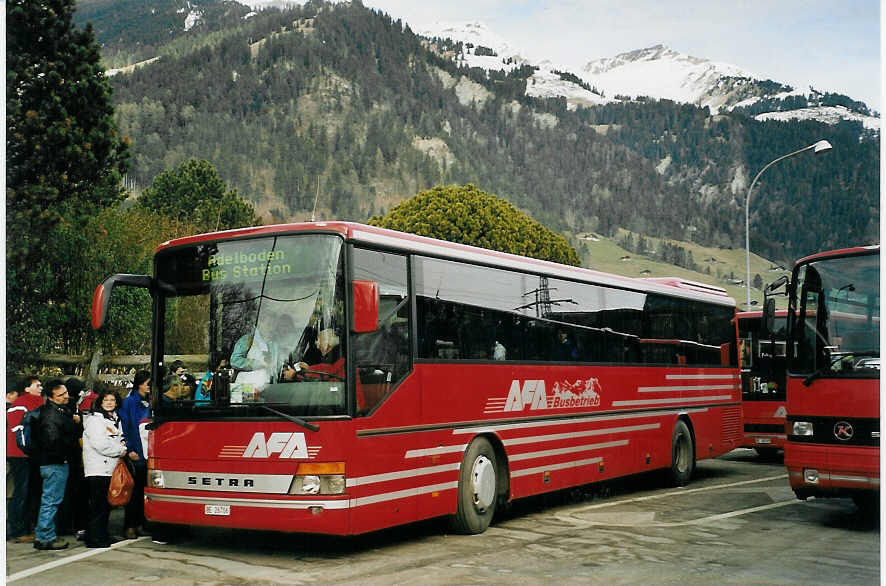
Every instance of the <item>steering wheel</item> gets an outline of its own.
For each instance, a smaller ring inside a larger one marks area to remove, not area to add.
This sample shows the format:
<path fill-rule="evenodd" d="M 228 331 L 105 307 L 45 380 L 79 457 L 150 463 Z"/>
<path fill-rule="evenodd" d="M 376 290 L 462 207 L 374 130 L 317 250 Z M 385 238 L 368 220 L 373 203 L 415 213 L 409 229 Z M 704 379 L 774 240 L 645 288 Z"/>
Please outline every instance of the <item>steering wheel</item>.
<path fill-rule="evenodd" d="M 344 382 L 345 378 L 336 374 L 324 371 L 302 369 L 297 371 L 295 376 L 295 380 L 304 381 L 339 381 Z"/>

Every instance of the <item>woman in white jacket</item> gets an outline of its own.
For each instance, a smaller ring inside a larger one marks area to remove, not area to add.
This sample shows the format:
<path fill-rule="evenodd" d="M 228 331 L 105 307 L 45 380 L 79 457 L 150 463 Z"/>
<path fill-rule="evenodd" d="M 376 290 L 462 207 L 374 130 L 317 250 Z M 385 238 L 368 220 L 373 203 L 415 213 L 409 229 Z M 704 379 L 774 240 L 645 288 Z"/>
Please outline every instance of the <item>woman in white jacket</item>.
<path fill-rule="evenodd" d="M 85 417 L 83 439 L 83 451 L 84 471 L 89 491 L 89 514 L 85 537 L 86 548 L 109 547 L 111 543 L 108 528 L 110 509 L 107 496 L 112 474 L 120 456 L 128 453 L 124 442 L 121 424 L 117 412 L 120 401 L 116 393 L 108 388 L 99 392 L 92 405 L 92 413 Z"/>

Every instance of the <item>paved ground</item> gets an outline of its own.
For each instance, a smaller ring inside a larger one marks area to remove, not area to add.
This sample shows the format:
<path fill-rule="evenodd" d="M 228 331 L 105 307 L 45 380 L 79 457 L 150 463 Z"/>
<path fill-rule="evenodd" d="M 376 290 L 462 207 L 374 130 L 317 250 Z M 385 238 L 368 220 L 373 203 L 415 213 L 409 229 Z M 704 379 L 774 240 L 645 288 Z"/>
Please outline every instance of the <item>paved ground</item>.
<path fill-rule="evenodd" d="M 880 540 L 879 519 L 864 518 L 849 500 L 798 501 L 793 497 L 781 462 L 761 461 L 751 450 L 737 450 L 717 460 L 701 462 L 691 485 L 681 489 L 662 488 L 655 478 L 646 476 L 520 501 L 501 514 L 485 534 L 477 536 L 449 535 L 444 521 L 435 520 L 349 539 L 226 530 L 195 530 L 174 545 L 158 545 L 146 538 L 120 542 L 109 550 L 86 550 L 81 544 L 61 552 L 37 552 L 28 545 L 7 544 L 7 577 L 14 584 L 86 584 L 93 586 L 131 582 L 159 582 L 165 584 L 509 584 L 791 584 L 879 585 Z M 119 512 L 112 517 L 112 532 L 122 530 Z"/>

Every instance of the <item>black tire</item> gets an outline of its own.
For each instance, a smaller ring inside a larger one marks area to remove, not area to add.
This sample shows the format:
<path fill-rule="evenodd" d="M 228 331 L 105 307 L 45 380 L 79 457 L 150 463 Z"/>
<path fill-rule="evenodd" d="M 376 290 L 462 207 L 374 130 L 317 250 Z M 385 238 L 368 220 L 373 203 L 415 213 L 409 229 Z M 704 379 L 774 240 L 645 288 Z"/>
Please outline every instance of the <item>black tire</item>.
<path fill-rule="evenodd" d="M 871 517 L 879 517 L 880 505 L 880 497 L 879 492 L 873 492 L 869 493 L 853 495 L 852 499 L 860 515 Z"/>
<path fill-rule="evenodd" d="M 475 534 L 484 533 L 491 521 L 496 507 L 497 497 L 497 480 L 498 468 L 494 449 L 487 439 L 478 437 L 471 442 L 464 455 L 459 474 L 457 513 L 450 518 L 450 525 L 453 531 L 462 534 Z"/>
<path fill-rule="evenodd" d="M 148 525 L 148 531 L 152 540 L 158 543 L 176 543 L 181 541 L 189 535 L 189 530 L 186 526 L 162 523 L 150 522 Z"/>
<path fill-rule="evenodd" d="M 693 439 L 689 429 L 685 422 L 681 420 L 677 420 L 675 424 L 672 439 L 672 462 L 668 474 L 669 483 L 673 486 L 685 486 L 690 480 L 695 468 L 695 452 Z"/>

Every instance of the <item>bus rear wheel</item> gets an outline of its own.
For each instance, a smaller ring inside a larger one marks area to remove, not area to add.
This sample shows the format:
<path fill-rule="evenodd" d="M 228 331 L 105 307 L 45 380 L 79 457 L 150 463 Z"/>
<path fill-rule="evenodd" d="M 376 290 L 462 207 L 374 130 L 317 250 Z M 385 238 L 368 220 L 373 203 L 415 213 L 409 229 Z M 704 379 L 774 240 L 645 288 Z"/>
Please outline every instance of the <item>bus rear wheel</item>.
<path fill-rule="evenodd" d="M 689 482 L 695 467 L 695 456 L 694 443 L 689 429 L 685 422 L 681 420 L 676 421 L 672 438 L 672 462 L 668 474 L 669 483 L 673 486 L 685 486 Z"/>
<path fill-rule="evenodd" d="M 497 499 L 497 463 L 494 449 L 486 438 L 478 437 L 471 442 L 464 455 L 459 474 L 457 512 L 450 520 L 450 526 L 456 532 L 462 534 L 480 534 L 488 528 L 495 510 Z"/>

